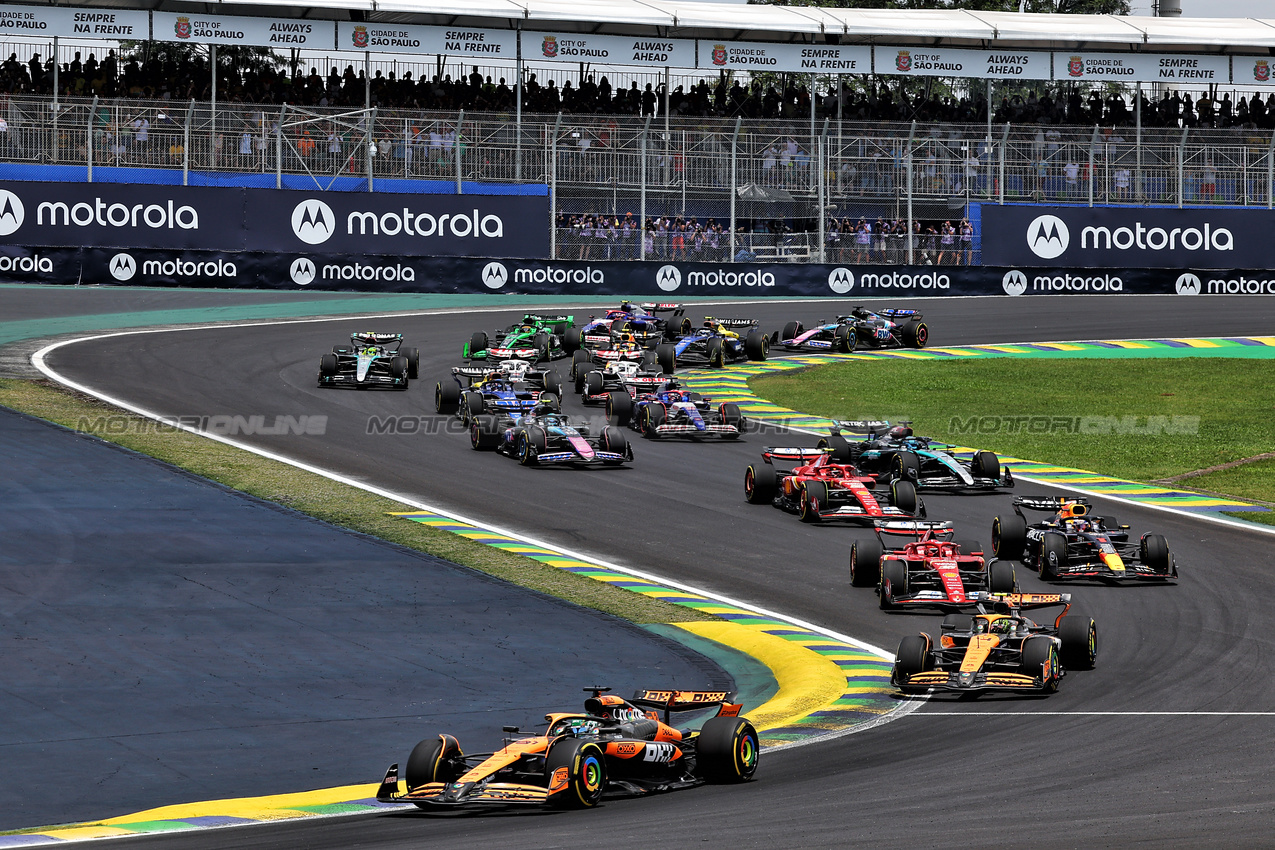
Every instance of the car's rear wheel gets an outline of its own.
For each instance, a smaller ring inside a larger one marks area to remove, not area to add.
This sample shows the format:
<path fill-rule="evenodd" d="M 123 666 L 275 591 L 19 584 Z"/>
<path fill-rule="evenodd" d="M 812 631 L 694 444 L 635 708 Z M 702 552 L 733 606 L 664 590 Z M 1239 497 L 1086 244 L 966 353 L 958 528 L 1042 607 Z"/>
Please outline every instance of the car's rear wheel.
<path fill-rule="evenodd" d="M 1042 536 L 1038 564 L 1040 576 L 1043 580 L 1055 580 L 1066 567 L 1068 560 L 1066 536 L 1055 532 L 1049 532 Z"/>
<path fill-rule="evenodd" d="M 676 345 L 665 343 L 657 346 L 655 350 L 656 358 L 660 368 L 661 372 L 667 375 L 674 375 L 676 368 Z"/>
<path fill-rule="evenodd" d="M 443 414 L 455 413 L 458 409 L 460 398 L 460 386 L 454 382 L 449 381 L 436 383 L 435 400 L 436 412 Z"/>
<path fill-rule="evenodd" d="M 821 521 L 820 510 L 824 509 L 827 505 L 828 498 L 826 485 L 819 481 L 810 480 L 801 483 L 800 504 L 800 518 L 803 522 L 814 523 Z"/>
<path fill-rule="evenodd" d="M 546 755 L 544 769 L 550 804 L 562 808 L 589 808 L 599 805 L 607 782 L 605 754 L 599 743 L 572 738 L 564 738 L 555 743 Z M 555 780 L 565 776 L 565 781 L 555 786 Z"/>
<path fill-rule="evenodd" d="M 760 746 L 757 731 L 747 719 L 738 717 L 713 717 L 706 721 L 696 739 L 696 772 L 709 782 L 730 783 L 747 781 L 754 775 L 759 761 Z"/>
<path fill-rule="evenodd" d="M 604 382 L 603 374 L 599 371 L 595 371 L 586 372 L 584 383 L 584 393 L 590 396 L 598 396 L 603 392 Z"/>
<path fill-rule="evenodd" d="M 880 541 L 875 538 L 857 540 L 852 544 L 849 567 L 851 584 L 856 587 L 869 587 L 874 585 L 879 581 L 883 548 Z"/>
<path fill-rule="evenodd" d="M 1069 669 L 1086 670 L 1091 669 L 1095 666 L 1098 649 L 1098 642 L 1096 624 L 1092 618 L 1072 613 L 1065 617 L 1059 628 L 1059 637 L 1062 642 L 1061 658 L 1064 666 Z"/>
<path fill-rule="evenodd" d="M 915 515 L 920 507 L 915 485 L 910 480 L 896 480 L 891 483 L 891 500 L 893 505 L 905 513 Z"/>
<path fill-rule="evenodd" d="M 968 614 L 955 613 L 945 615 L 941 625 L 941 631 L 948 632 L 968 633 L 972 631 L 973 625 L 973 616 Z"/>
<path fill-rule="evenodd" d="M 745 493 L 747 502 L 755 504 L 771 502 L 778 488 L 778 477 L 773 467 L 769 464 L 749 465 L 745 475 Z"/>
<path fill-rule="evenodd" d="M 1170 573 L 1170 553 L 1166 538 L 1159 534 L 1147 534 L 1142 540 L 1140 546 L 1140 555 L 1142 562 L 1156 572 L 1166 574 Z"/>
<path fill-rule="evenodd" d="M 908 575 L 906 563 L 900 560 L 886 560 L 881 568 L 881 579 L 879 607 L 884 610 L 890 610 L 896 607 L 897 600 L 907 595 L 909 591 Z"/>
<path fill-rule="evenodd" d="M 414 380 L 418 378 L 419 372 L 419 352 L 417 348 L 413 347 L 409 347 L 402 351 L 408 362 L 408 377 Z"/>
<path fill-rule="evenodd" d="M 573 327 L 566 330 L 563 336 L 563 346 L 565 351 L 569 353 L 573 353 L 579 350 L 582 344 L 582 329 Z"/>
<path fill-rule="evenodd" d="M 559 373 L 555 369 L 545 373 L 543 380 L 543 385 L 546 392 L 552 393 L 561 400 L 564 393 L 563 381 Z"/>
<path fill-rule="evenodd" d="M 1024 518 L 1015 513 L 1004 517 L 998 516 L 994 518 L 992 529 L 992 552 L 997 558 L 1012 560 L 1021 559 L 1025 548 L 1027 527 Z"/>
<path fill-rule="evenodd" d="M 921 635 L 908 635 L 901 640 L 896 656 L 895 669 L 901 678 L 910 676 L 930 670 L 929 641 Z"/>
<path fill-rule="evenodd" d="M 988 567 L 988 590 L 994 594 L 1006 594 L 1013 593 L 1016 587 L 1016 577 L 1013 562 L 998 560 L 992 562 Z"/>
<path fill-rule="evenodd" d="M 746 336 L 744 346 L 745 354 L 750 361 L 764 361 L 768 358 L 769 341 L 766 335 L 759 331 L 752 331 Z"/>
<path fill-rule="evenodd" d="M 985 551 L 981 543 L 977 541 L 968 539 L 954 541 L 963 555 L 982 555 Z"/>
<path fill-rule="evenodd" d="M 626 391 L 614 391 L 607 394 L 606 411 L 609 422 L 616 425 L 627 425 L 632 417 L 633 407 L 633 399 Z"/>
<path fill-rule="evenodd" d="M 998 456 L 988 451 L 980 451 L 975 453 L 971 461 L 971 474 L 975 477 L 987 478 L 1000 480 L 1000 466 Z"/>
<path fill-rule="evenodd" d="M 553 413 L 559 413 L 561 410 L 559 399 L 556 395 L 548 392 L 541 392 L 537 398 L 538 407 L 541 407 Z"/>
<path fill-rule="evenodd" d="M 913 320 L 902 326 L 900 334 L 903 342 L 907 347 L 916 348 L 924 348 L 928 342 L 928 327 L 924 322 Z"/>

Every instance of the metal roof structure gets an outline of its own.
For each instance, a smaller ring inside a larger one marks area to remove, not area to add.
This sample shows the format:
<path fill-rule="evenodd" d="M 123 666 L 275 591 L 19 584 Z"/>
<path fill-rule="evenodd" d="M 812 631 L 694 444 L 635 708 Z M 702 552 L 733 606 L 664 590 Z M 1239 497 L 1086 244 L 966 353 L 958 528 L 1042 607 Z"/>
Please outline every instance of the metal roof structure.
<path fill-rule="evenodd" d="M 177 0 L 93 0 L 89 2 L 30 4 L 162 10 L 176 12 L 348 20 L 501 29 L 552 29 L 564 32 L 729 40 L 857 44 L 887 43 L 901 45 L 1059 50 L 1101 49 L 1105 50 L 1242 54 L 1275 52 L 1275 19 L 1156 17 L 985 12 L 958 10 L 894 10 L 728 4 L 682 0 L 263 0 L 224 0 L 214 3 L 194 3 Z"/>

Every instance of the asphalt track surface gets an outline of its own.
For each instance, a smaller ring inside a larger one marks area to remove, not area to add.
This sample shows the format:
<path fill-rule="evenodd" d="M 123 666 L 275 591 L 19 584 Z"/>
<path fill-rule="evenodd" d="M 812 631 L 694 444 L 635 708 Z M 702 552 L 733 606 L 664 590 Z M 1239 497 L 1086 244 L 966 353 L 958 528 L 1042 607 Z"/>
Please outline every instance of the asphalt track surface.
<path fill-rule="evenodd" d="M 0 830 L 97 819 L 172 802 L 272 794 L 348 784 L 352 765 L 362 765 L 367 779 L 431 732 L 450 731 L 474 749 L 496 748 L 502 725 L 533 726 L 585 682 L 613 682 L 618 689 L 670 681 L 675 686 L 731 687 L 730 677 L 706 657 L 630 623 L 455 566 L 439 559 L 338 528 L 223 487 L 103 441 L 0 409 L 0 504 L 0 634 L 6 639 L 0 678 Z M 58 794 L 41 793 L 31 781 L 52 769 L 74 779 Z M 546 631 L 572 635 L 571 641 L 545 641 Z M 612 656 L 627 660 L 617 671 Z"/>
<path fill-rule="evenodd" d="M 764 757 L 757 781 L 742 787 L 710 787 L 648 800 L 612 802 L 596 811 L 566 815 L 429 817 L 414 813 L 287 824 L 151 839 L 176 847 L 575 847 L 613 838 L 625 847 L 673 839 L 723 847 L 943 846 L 1009 840 L 1045 847 L 1270 845 L 1275 812 L 1275 666 L 1272 662 L 1271 535 L 1099 499 L 1099 512 L 1168 537 L 1183 574 L 1178 586 L 1073 586 L 1077 611 L 1096 617 L 1102 644 L 1097 670 L 1070 675 L 1052 698 L 987 697 L 972 701 L 933 699 L 908 717 L 860 734 Z M 455 363 L 469 333 L 513 321 L 507 316 L 420 316 L 379 324 L 422 348 L 421 380 L 405 393 L 319 390 L 314 381 L 318 356 L 366 321 L 213 329 L 109 338 L 58 349 L 50 365 L 72 379 L 166 415 L 328 415 L 323 437 L 247 437 L 265 447 L 466 514 L 836 629 L 892 650 L 904 634 L 937 629 L 936 615 L 880 613 L 872 591 L 850 588 L 845 564 L 850 544 L 863 530 L 801 525 L 794 516 L 742 501 L 743 471 L 773 435 L 717 444 L 635 443 L 636 463 L 622 470 L 523 469 L 511 460 L 470 450 L 466 434 L 368 435 L 368 416 L 430 414 L 433 382 Z M 1269 334 L 1275 325 L 1275 301 L 1258 298 L 1093 297 L 897 301 L 925 309 L 933 345 L 1074 339 Z M 958 535 L 989 542 L 991 517 L 1010 506 L 1007 495 L 930 496 L 929 515 L 956 521 Z M 723 305 L 716 314 L 757 316 L 767 330 L 795 317 L 810 323 L 852 303 Z M 1025 590 L 1050 587 L 1019 572 Z M 1057 492 L 1020 482 L 1018 494 Z M 1083 392 L 1083 367 L 1077 367 L 1076 392 Z"/>

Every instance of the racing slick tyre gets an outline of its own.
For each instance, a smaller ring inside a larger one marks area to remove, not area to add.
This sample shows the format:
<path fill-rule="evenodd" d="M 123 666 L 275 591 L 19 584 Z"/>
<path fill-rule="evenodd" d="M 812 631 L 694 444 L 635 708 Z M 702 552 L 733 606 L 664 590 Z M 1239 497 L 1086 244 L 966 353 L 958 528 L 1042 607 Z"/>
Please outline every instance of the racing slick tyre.
<path fill-rule="evenodd" d="M 914 483 L 919 480 L 920 464 L 916 454 L 909 452 L 899 452 L 892 455 L 890 461 L 890 475 L 893 480 L 909 481 Z"/>
<path fill-rule="evenodd" d="M 1158 534 L 1147 534 L 1142 538 L 1140 546 L 1140 558 L 1143 563 L 1158 573 L 1169 574 L 1171 565 L 1169 548 L 1165 536 Z"/>
<path fill-rule="evenodd" d="M 900 330 L 900 334 L 903 342 L 907 347 L 916 348 L 924 348 L 928 342 L 928 326 L 923 322 L 913 320 L 904 325 Z"/>
<path fill-rule="evenodd" d="M 820 510 L 827 505 L 828 498 L 827 487 L 823 482 L 811 480 L 802 483 L 800 493 L 800 520 L 809 523 L 816 523 L 821 521 Z"/>
<path fill-rule="evenodd" d="M 666 422 L 666 409 L 663 404 L 652 402 L 643 406 L 639 416 L 639 425 L 644 438 L 658 438 L 658 428 Z"/>
<path fill-rule="evenodd" d="M 778 477 L 773 467 L 769 464 L 762 464 L 758 465 L 750 465 L 746 471 L 744 484 L 746 500 L 750 503 L 757 504 L 770 502 L 778 488 Z"/>
<path fill-rule="evenodd" d="M 591 353 L 586 349 L 578 349 L 572 353 L 572 364 L 571 377 L 576 377 L 578 365 L 582 363 L 588 364 L 591 360 Z M 588 371 L 586 368 L 584 371 Z"/>
<path fill-rule="evenodd" d="M 649 349 L 644 351 L 639 362 L 639 369 L 646 371 L 659 371 L 660 365 L 656 356 L 654 349 Z"/>
<path fill-rule="evenodd" d="M 550 359 L 551 337 L 548 333 L 541 332 L 534 335 L 532 341 L 532 347 L 536 349 L 538 360 L 546 360 Z"/>
<path fill-rule="evenodd" d="M 1015 570 L 1012 562 L 1001 560 L 991 561 L 987 568 L 988 584 L 989 592 L 995 594 L 1005 594 L 1014 593 L 1016 586 L 1016 579 Z"/>
<path fill-rule="evenodd" d="M 462 400 L 464 418 L 468 420 L 483 413 L 485 408 L 483 396 L 480 393 L 472 392 L 463 393 Z"/>
<path fill-rule="evenodd" d="M 402 382 L 401 385 L 395 387 L 395 389 L 406 390 L 408 387 L 410 367 L 407 358 L 400 355 L 391 358 L 389 365 L 389 370 L 392 377 Z"/>
<path fill-rule="evenodd" d="M 850 353 L 856 350 L 857 336 L 852 327 L 845 325 L 839 325 L 834 332 L 834 339 L 833 350 L 843 353 Z"/>
<path fill-rule="evenodd" d="M 744 344 L 745 353 L 749 361 L 764 361 L 768 358 L 769 342 L 768 337 L 763 333 L 759 331 L 752 331 L 746 336 Z"/>
<path fill-rule="evenodd" d="M 693 331 L 693 325 L 689 317 L 683 317 L 679 323 L 670 323 L 670 327 L 675 327 L 677 335 L 682 337 L 690 335 Z"/>
<path fill-rule="evenodd" d="M 500 424 L 497 417 L 489 415 L 482 415 L 474 418 L 470 425 L 470 435 L 472 448 L 477 451 L 493 449 L 499 444 L 501 433 Z"/>
<path fill-rule="evenodd" d="M 853 542 L 850 554 L 849 566 L 851 585 L 857 587 L 867 587 L 874 586 L 879 581 L 883 548 L 879 540 L 872 538 Z"/>
<path fill-rule="evenodd" d="M 945 615 L 941 625 L 941 631 L 948 632 L 948 631 L 964 633 L 972 631 L 973 627 L 973 616 L 968 614 L 954 613 Z"/>
<path fill-rule="evenodd" d="M 516 447 L 517 457 L 520 464 L 525 465 L 534 465 L 539 454 L 547 450 L 547 435 L 543 428 L 532 424 L 518 433 Z"/>
<path fill-rule="evenodd" d="M 790 340 L 795 338 L 801 334 L 803 330 L 801 322 L 792 321 L 785 324 L 780 336 L 780 340 Z"/>
<path fill-rule="evenodd" d="M 598 806 L 607 783 L 605 754 L 599 743 L 572 738 L 564 738 L 555 743 L 546 755 L 544 768 L 546 783 L 551 792 L 548 801 L 551 805 L 561 808 L 589 808 Z M 566 784 L 556 791 L 551 788 L 555 773 L 562 768 L 567 768 Z"/>
<path fill-rule="evenodd" d="M 910 635 L 901 640 L 896 657 L 896 669 L 902 678 L 930 670 L 929 643 L 926 638 L 920 635 Z"/>
<path fill-rule="evenodd" d="M 1067 565 L 1067 544 L 1065 535 L 1054 532 L 1050 532 L 1042 535 L 1038 564 L 1041 580 L 1056 580 Z"/>
<path fill-rule="evenodd" d="M 881 574 L 879 606 L 882 610 L 893 610 L 896 606 L 896 600 L 908 594 L 908 575 L 906 562 L 899 560 L 888 560 L 881 566 Z"/>
<path fill-rule="evenodd" d="M 1052 641 L 1042 635 L 1024 640 L 1021 659 L 1021 671 L 1024 675 L 1041 677 L 1045 684 L 1044 688 L 1045 692 L 1052 693 L 1057 691 L 1060 668 L 1057 646 Z"/>
<path fill-rule="evenodd" d="M 841 434 L 833 434 L 828 437 L 820 439 L 817 444 L 817 448 L 827 448 L 832 450 L 831 457 L 832 461 L 839 463 L 852 463 L 850 443 Z"/>
<path fill-rule="evenodd" d="M 612 321 L 609 326 L 611 334 L 624 334 L 633 332 L 633 328 L 628 319 L 618 319 Z"/>
<path fill-rule="evenodd" d="M 734 783 L 748 781 L 754 774 L 758 764 L 760 749 L 758 735 L 754 727 L 747 719 L 738 717 L 713 717 L 706 721 L 696 739 L 696 773 L 711 783 Z"/>
<path fill-rule="evenodd" d="M 582 348 L 582 329 L 573 327 L 566 330 L 563 336 L 563 347 L 565 351 L 572 354 Z"/>
<path fill-rule="evenodd" d="M 555 369 L 545 373 L 543 380 L 543 385 L 546 392 L 554 394 L 560 402 L 564 394 L 564 390 L 563 381 L 559 373 Z"/>
<path fill-rule="evenodd" d="M 1062 642 L 1061 659 L 1065 669 L 1086 670 L 1093 669 L 1096 661 L 1098 646 L 1096 623 L 1092 618 L 1071 614 L 1063 618 L 1058 635 Z"/>
<path fill-rule="evenodd" d="M 915 486 L 911 480 L 895 480 L 890 485 L 891 503 L 905 513 L 917 515 L 920 505 Z"/>
<path fill-rule="evenodd" d="M 606 413 L 610 424 L 623 426 L 628 424 L 632 418 L 633 406 L 633 399 L 626 391 L 613 391 L 608 394 L 606 402 Z"/>
<path fill-rule="evenodd" d="M 655 349 L 656 359 L 662 373 L 666 375 L 674 375 L 676 368 L 676 346 L 668 343 L 659 344 Z"/>
<path fill-rule="evenodd" d="M 596 370 L 585 373 L 584 381 L 584 392 L 590 396 L 598 396 L 603 392 L 604 380 L 602 372 Z"/>
<path fill-rule="evenodd" d="M 481 331 L 473 333 L 469 345 L 469 355 L 471 358 L 481 352 L 485 352 L 488 346 L 488 338 L 486 333 Z"/>
<path fill-rule="evenodd" d="M 996 558 L 1014 560 L 1021 559 L 1024 551 L 1026 540 L 1026 523 L 1023 517 L 1015 513 L 1004 517 L 998 516 L 994 518 L 992 529 L 992 551 Z"/>
<path fill-rule="evenodd" d="M 975 477 L 982 477 L 1000 480 L 1000 466 L 998 457 L 994 453 L 986 451 L 980 451 L 975 453 L 971 461 L 971 474 Z"/>
<path fill-rule="evenodd" d="M 705 347 L 707 360 L 707 365 L 712 368 L 722 368 L 725 363 L 724 347 L 721 339 L 716 337 L 708 339 Z"/>
<path fill-rule="evenodd" d="M 555 413 L 561 413 L 559 397 L 549 392 L 541 392 L 538 397 L 537 404 L 537 408 L 545 408 L 548 412 Z"/>
<path fill-rule="evenodd" d="M 442 414 L 456 413 L 459 407 L 460 393 L 460 386 L 452 382 L 438 382 L 436 385 L 435 400 L 436 412 Z"/>
<path fill-rule="evenodd" d="M 431 783 L 440 782 L 451 782 L 460 775 L 450 760 L 463 755 L 457 739 L 449 735 L 440 735 L 433 738 L 420 741 L 413 749 L 406 763 L 404 775 L 406 786 L 409 791 Z M 421 808 L 429 808 L 428 804 L 417 804 Z"/>
<path fill-rule="evenodd" d="M 419 374 L 419 350 L 414 347 L 410 347 L 403 350 L 403 354 L 406 358 L 408 362 L 408 378 L 414 380 L 418 378 Z"/>
<path fill-rule="evenodd" d="M 353 347 L 346 345 L 334 345 L 332 348 L 332 353 L 338 355 L 352 355 L 355 353 Z"/>
<path fill-rule="evenodd" d="M 338 362 L 336 354 L 323 354 L 320 359 L 319 370 L 320 377 L 328 378 L 333 377 L 337 374 L 338 368 Z"/>
<path fill-rule="evenodd" d="M 969 539 L 955 541 L 961 553 L 965 555 L 976 554 L 983 554 L 985 551 L 981 543 L 977 541 Z"/>
<path fill-rule="evenodd" d="M 744 431 L 745 420 L 738 405 L 727 401 L 719 406 L 719 413 L 723 425 L 734 426 L 737 430 L 736 436 Z"/>
<path fill-rule="evenodd" d="M 624 455 L 628 452 L 628 444 L 626 435 L 616 426 L 609 425 L 604 427 L 599 444 L 603 451 Z M 617 466 L 621 464 L 623 460 L 606 460 L 604 465 Z"/>

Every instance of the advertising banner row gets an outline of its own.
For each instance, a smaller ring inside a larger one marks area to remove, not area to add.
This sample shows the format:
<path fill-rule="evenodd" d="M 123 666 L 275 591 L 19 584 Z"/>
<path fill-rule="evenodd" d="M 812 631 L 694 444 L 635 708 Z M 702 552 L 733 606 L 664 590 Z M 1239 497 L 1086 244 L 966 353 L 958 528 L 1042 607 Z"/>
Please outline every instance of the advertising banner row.
<path fill-rule="evenodd" d="M 1104 207 L 983 204 L 981 208 L 982 262 L 999 266 L 1060 266 L 1088 268 L 1260 268 L 1270 263 L 1270 237 L 1275 230 L 1275 210 L 1248 208 L 1175 208 L 1118 206 Z"/>
<path fill-rule="evenodd" d="M 0 281 L 25 283 L 374 292 L 586 296 L 609 295 L 667 300 L 691 296 L 889 298 L 977 296 L 1172 294 L 1194 296 L 1242 294 L 1275 296 L 1275 270 L 1161 270 L 1124 268 L 1080 271 L 1070 268 L 844 266 L 779 264 L 759 265 L 669 264 L 634 262 L 554 262 L 473 258 L 428 258 L 357 254 L 196 251 L 59 247 L 34 248 L 0 245 Z"/>
<path fill-rule="evenodd" d="M 188 250 L 299 252 L 312 249 L 341 254 L 384 254 L 405 256 L 549 257 L 548 196 L 495 196 L 291 191 L 287 190 L 94 183 L 0 182 L 0 245 L 79 246 Z"/>
<path fill-rule="evenodd" d="M 898 75 L 1006 79 L 1142 82 L 1158 81 L 1273 85 L 1270 56 L 1222 56 L 1214 55 L 944 48 L 721 41 L 526 31 L 520 36 L 523 60 L 728 70 L 833 73 L 870 73 Z M 516 59 L 519 51 L 519 31 L 509 30 L 284 18 L 263 18 L 210 14 L 69 7 L 11 6 L 0 9 L 0 33 L 85 38 L 153 40 L 207 44 L 442 55 L 476 59 Z"/>

